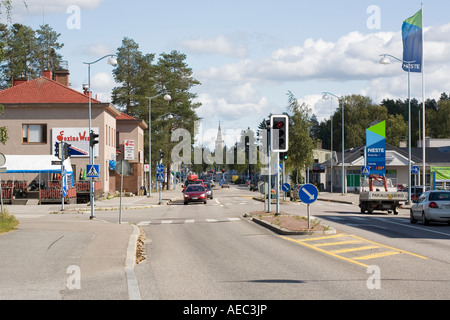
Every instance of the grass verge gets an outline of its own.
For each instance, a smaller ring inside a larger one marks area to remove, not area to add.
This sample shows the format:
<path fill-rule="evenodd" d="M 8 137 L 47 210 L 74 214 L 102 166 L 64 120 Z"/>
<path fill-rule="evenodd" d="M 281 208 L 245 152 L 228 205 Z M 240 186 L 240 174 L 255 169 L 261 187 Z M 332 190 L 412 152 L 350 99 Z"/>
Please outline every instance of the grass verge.
<path fill-rule="evenodd" d="M 9 214 L 7 210 L 2 211 L 4 212 L 0 212 L 0 234 L 9 232 L 15 229 L 19 223 L 19 222 L 15 217 L 14 215 Z"/>

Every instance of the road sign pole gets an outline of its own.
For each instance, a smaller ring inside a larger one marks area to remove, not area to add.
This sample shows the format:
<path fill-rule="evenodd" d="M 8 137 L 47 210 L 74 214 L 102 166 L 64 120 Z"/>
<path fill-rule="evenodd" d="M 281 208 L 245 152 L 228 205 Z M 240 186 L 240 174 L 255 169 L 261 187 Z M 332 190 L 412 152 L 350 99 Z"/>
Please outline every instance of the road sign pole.
<path fill-rule="evenodd" d="M 275 215 L 279 215 L 280 214 L 279 209 L 279 200 L 280 196 L 279 187 L 280 178 L 279 161 L 279 152 L 277 152 L 276 155 L 276 211 Z"/>
<path fill-rule="evenodd" d="M 61 144 L 62 148 L 60 148 L 61 152 L 60 154 L 61 156 L 61 211 L 64 211 L 64 195 L 63 191 L 64 183 L 63 178 L 64 180 L 64 167 L 63 163 L 65 158 L 64 149 L 64 142 L 61 142 Z"/>
<path fill-rule="evenodd" d="M 271 211 L 271 188 L 272 190 L 271 183 L 271 140 L 271 133 L 270 128 L 267 133 L 268 135 L 267 143 L 268 147 L 267 149 L 268 151 L 268 208 L 267 212 L 270 213 Z"/>
<path fill-rule="evenodd" d="M 307 204 L 307 216 L 308 230 L 310 229 L 310 204 Z"/>
<path fill-rule="evenodd" d="M 123 166 L 124 168 L 123 159 L 121 162 L 121 174 L 120 172 L 121 178 L 120 196 L 120 200 L 119 217 L 119 224 L 121 224 L 122 218 L 122 203 L 123 185 Z"/>

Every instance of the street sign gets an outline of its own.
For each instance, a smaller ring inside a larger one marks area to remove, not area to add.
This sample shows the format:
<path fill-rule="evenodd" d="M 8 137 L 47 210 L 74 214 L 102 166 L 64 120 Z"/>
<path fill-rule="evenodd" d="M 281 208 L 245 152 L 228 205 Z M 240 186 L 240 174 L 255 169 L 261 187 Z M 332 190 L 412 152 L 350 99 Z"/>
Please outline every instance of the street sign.
<path fill-rule="evenodd" d="M 414 174 L 418 174 L 420 172 L 420 168 L 419 167 L 415 165 L 415 166 L 412 167 L 411 172 Z"/>
<path fill-rule="evenodd" d="M 158 172 L 156 177 L 156 181 L 159 182 L 164 182 L 164 173 L 160 173 Z"/>
<path fill-rule="evenodd" d="M 361 169 L 361 174 L 364 175 L 369 175 L 370 173 L 370 168 L 367 166 L 362 166 Z"/>
<path fill-rule="evenodd" d="M 318 196 L 318 189 L 312 184 L 304 184 L 299 190 L 299 198 L 303 203 L 310 204 L 316 201 Z"/>
<path fill-rule="evenodd" d="M 127 160 L 134 160 L 135 148 L 135 141 L 130 139 L 131 140 L 125 140 L 124 143 L 124 159 Z"/>
<path fill-rule="evenodd" d="M 87 165 L 86 168 L 86 173 L 87 171 L 86 177 L 91 178 L 98 178 L 99 176 L 99 165 Z"/>
<path fill-rule="evenodd" d="M 115 170 L 118 174 L 129 175 L 131 174 L 131 167 L 130 163 L 126 160 L 120 160 L 122 161 L 117 161 L 115 168 Z"/>
<path fill-rule="evenodd" d="M 282 186 L 282 191 L 285 192 L 289 192 L 291 188 L 289 183 L 284 183 Z"/>
<path fill-rule="evenodd" d="M 157 173 L 161 173 L 164 172 L 165 167 L 163 166 L 165 165 L 159 164 L 156 166 L 156 169 Z"/>
<path fill-rule="evenodd" d="M 62 165 L 62 161 L 51 161 L 51 164 L 54 165 Z"/>

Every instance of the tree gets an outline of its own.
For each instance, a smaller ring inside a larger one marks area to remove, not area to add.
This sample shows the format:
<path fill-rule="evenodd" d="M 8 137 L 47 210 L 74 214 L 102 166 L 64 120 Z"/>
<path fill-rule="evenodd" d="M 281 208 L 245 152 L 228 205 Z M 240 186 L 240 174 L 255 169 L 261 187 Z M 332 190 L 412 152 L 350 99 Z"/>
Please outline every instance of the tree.
<path fill-rule="evenodd" d="M 143 56 L 142 52 L 139 49 L 139 45 L 133 40 L 127 37 L 122 40 L 122 46 L 117 49 L 117 57 L 118 65 L 113 71 L 114 80 L 121 85 L 112 89 L 112 103 L 122 107 L 124 112 L 133 116 L 138 116 L 133 109 L 139 106 L 138 99 L 142 104 L 142 96 L 139 96 L 139 90 L 144 84 L 146 80 L 151 81 L 152 77 L 151 67 L 151 63 L 154 57 L 153 55 Z M 147 79 L 141 75 L 145 72 Z"/>
<path fill-rule="evenodd" d="M 186 55 L 176 51 L 172 51 L 168 53 L 161 54 L 155 67 L 155 87 L 158 92 L 168 91 L 172 99 L 170 103 L 165 102 L 164 108 L 158 107 L 162 104 L 158 104 L 156 108 L 152 108 L 152 129 L 155 128 L 155 137 L 161 146 L 165 151 L 165 156 L 164 160 L 169 170 L 172 163 L 170 156 L 170 151 L 176 143 L 170 141 L 170 135 L 172 131 L 177 128 L 183 128 L 187 130 L 194 136 L 194 122 L 200 119 L 197 115 L 195 110 L 202 104 L 192 101 L 198 96 L 190 91 L 193 87 L 201 83 L 191 76 L 193 73 L 186 63 Z M 167 123 L 164 119 L 165 114 L 172 114 L 172 119 Z"/>
<path fill-rule="evenodd" d="M 288 103 L 287 110 L 290 116 L 290 120 L 294 124 L 290 126 L 289 133 L 289 144 L 288 159 L 285 166 L 292 171 L 303 171 L 306 167 L 311 165 L 314 161 L 313 155 L 313 151 L 316 146 L 315 140 L 311 137 L 310 132 L 311 125 L 310 114 L 311 110 L 304 104 L 300 105 L 290 90 L 288 93 Z"/>
<path fill-rule="evenodd" d="M 57 42 L 61 34 L 56 32 L 47 24 L 39 26 L 41 28 L 36 31 L 37 37 L 36 42 L 37 46 L 35 55 L 39 66 L 40 71 L 46 70 L 50 70 L 54 71 L 58 69 L 62 56 L 56 51 L 61 49 L 65 45 Z"/>

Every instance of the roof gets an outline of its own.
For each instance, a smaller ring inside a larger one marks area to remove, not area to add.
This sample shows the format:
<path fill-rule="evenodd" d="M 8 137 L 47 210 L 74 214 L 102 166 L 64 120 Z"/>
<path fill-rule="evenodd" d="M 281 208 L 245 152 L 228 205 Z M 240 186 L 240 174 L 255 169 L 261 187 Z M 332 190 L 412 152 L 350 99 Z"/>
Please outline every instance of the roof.
<path fill-rule="evenodd" d="M 129 121 L 133 121 L 137 123 L 141 128 L 145 130 L 146 128 L 147 130 L 148 126 L 145 121 L 138 119 L 135 118 L 125 113 L 123 113 L 122 111 L 120 115 L 116 117 L 116 120 Z"/>
<path fill-rule="evenodd" d="M 46 77 L 40 77 L 33 80 L 19 84 L 4 90 L 0 91 L 0 103 L 5 104 L 11 104 L 18 103 L 16 104 L 39 103 L 89 103 L 89 96 L 61 84 Z M 98 100 L 91 98 L 91 103 L 101 103 Z"/>

